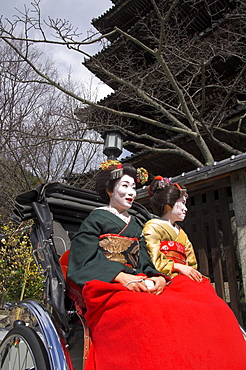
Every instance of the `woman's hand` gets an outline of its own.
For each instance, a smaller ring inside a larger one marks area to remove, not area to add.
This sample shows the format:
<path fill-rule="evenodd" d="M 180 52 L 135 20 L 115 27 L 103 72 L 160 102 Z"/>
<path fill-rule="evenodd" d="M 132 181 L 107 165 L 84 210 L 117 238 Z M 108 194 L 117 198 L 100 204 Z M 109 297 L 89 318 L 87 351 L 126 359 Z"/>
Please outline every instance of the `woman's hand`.
<path fill-rule="evenodd" d="M 122 272 L 121 272 L 115 277 L 114 281 L 117 282 L 121 283 L 124 286 L 129 290 L 137 292 L 146 292 L 149 290 L 144 282 L 144 280 L 148 277 L 144 276 L 140 276 L 129 274 Z"/>
<path fill-rule="evenodd" d="M 174 265 L 173 269 L 195 281 L 200 282 L 202 281 L 202 274 L 198 271 L 192 267 L 191 266 L 183 265 L 178 263 L 174 263 Z"/>
<path fill-rule="evenodd" d="M 117 282 L 121 283 L 122 285 L 127 287 L 127 289 L 132 291 L 139 292 L 147 292 L 158 295 L 162 292 L 166 284 L 166 282 L 165 278 L 161 276 L 148 278 L 145 276 L 140 276 L 129 274 L 122 272 L 121 272 L 115 277 L 114 281 Z M 153 288 L 149 289 L 145 283 L 146 278 L 148 280 L 152 280 L 155 284 Z"/>
<path fill-rule="evenodd" d="M 160 295 L 163 291 L 166 285 L 166 279 L 162 276 L 157 276 L 159 277 L 154 277 L 148 278 L 146 279 L 153 281 L 155 285 L 154 286 L 153 288 L 149 289 L 149 291 L 151 294 Z"/>

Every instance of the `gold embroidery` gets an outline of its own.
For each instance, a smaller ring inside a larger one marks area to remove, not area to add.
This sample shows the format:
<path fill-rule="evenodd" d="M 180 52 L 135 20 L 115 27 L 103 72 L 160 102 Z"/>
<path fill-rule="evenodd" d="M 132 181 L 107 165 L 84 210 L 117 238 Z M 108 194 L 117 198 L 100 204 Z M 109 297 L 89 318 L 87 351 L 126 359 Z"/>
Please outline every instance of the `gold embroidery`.
<path fill-rule="evenodd" d="M 112 253 L 121 252 L 125 251 L 131 246 L 132 242 L 132 240 L 125 239 L 111 236 L 108 236 L 103 239 L 99 241 L 99 246 L 105 250 Z"/>
<path fill-rule="evenodd" d="M 123 264 L 126 264 L 127 262 L 123 254 L 119 253 L 106 253 L 104 254 L 109 260 L 119 262 Z"/>
<path fill-rule="evenodd" d="M 138 263 L 139 251 L 139 244 L 137 240 L 122 237 L 119 235 L 116 236 L 112 235 L 105 235 L 99 242 L 99 247 L 102 251 L 105 256 L 110 260 L 119 262 L 123 264 L 129 264 L 135 269 Z"/>

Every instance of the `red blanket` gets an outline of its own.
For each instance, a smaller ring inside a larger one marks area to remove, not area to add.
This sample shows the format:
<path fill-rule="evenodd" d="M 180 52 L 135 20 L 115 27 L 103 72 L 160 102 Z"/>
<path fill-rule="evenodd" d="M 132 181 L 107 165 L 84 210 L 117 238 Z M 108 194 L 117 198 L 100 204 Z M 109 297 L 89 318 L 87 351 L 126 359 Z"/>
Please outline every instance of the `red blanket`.
<path fill-rule="evenodd" d="M 182 370 L 246 370 L 246 344 L 236 319 L 234 315 L 226 303 L 217 296 L 211 284 L 205 278 L 201 284 L 181 275 L 175 277 L 170 285 L 166 287 L 162 295 L 158 296 L 146 293 L 130 292 L 120 284 L 107 283 L 96 280 L 86 283 L 83 294 L 87 308 L 86 319 L 91 332 L 93 344 L 85 370 L 159 370 L 163 369 Z"/>

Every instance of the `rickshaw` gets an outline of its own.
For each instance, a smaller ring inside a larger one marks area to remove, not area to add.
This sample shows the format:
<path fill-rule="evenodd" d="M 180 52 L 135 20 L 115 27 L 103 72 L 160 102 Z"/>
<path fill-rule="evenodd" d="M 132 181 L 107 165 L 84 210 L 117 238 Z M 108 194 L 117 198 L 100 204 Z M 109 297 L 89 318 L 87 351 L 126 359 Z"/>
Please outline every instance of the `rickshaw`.
<path fill-rule="evenodd" d="M 8 306 L 9 309 L 18 310 L 18 318 L 14 321 L 13 326 L 3 338 L 0 348 L 0 370 L 79 370 L 83 369 L 85 364 L 90 347 L 91 337 L 84 316 L 85 309 L 79 287 L 66 279 L 66 274 L 69 250 L 72 236 L 76 233 L 81 223 L 93 209 L 105 205 L 102 201 L 94 192 L 59 183 L 42 184 L 30 191 L 18 195 L 16 199 L 13 219 L 18 223 L 32 219 L 33 225 L 30 237 L 32 244 L 34 257 L 40 272 L 44 277 L 44 298 L 42 302 L 32 299 L 27 299 Z M 129 211 L 141 226 L 152 216 L 141 204 L 135 202 L 133 206 Z"/>

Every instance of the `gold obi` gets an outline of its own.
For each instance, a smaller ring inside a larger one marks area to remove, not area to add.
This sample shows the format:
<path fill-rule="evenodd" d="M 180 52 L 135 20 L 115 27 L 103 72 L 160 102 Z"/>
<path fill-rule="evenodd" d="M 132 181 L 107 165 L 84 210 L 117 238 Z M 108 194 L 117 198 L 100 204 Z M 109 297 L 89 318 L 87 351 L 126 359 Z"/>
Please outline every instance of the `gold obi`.
<path fill-rule="evenodd" d="M 99 237 L 99 248 L 108 259 L 112 261 L 116 261 L 129 266 L 133 268 L 137 268 L 139 257 L 139 243 L 138 238 L 131 238 L 122 236 L 118 234 L 104 234 Z"/>

